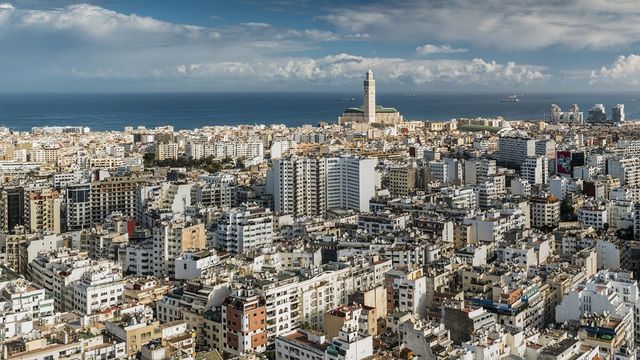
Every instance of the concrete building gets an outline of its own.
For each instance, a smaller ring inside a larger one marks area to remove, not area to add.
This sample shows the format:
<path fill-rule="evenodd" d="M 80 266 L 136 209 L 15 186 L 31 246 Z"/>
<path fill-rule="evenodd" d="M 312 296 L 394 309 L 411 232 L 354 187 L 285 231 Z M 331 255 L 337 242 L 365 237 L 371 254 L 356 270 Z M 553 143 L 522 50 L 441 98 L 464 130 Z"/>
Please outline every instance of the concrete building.
<path fill-rule="evenodd" d="M 25 226 L 25 192 L 23 188 L 19 187 L 15 187 L 13 188 L 6 188 L 2 190 L 0 199 L 2 203 L 2 221 L 3 229 L 11 232 L 18 226 Z"/>
<path fill-rule="evenodd" d="M 175 261 L 184 251 L 206 249 L 206 236 L 204 224 L 200 223 L 194 223 L 178 218 L 177 219 L 163 220 L 158 222 L 152 229 L 153 240 L 153 267 L 154 275 L 158 277 L 163 277 L 175 274 Z"/>
<path fill-rule="evenodd" d="M 553 194 L 548 196 L 535 196 L 529 198 L 531 226 L 535 228 L 554 228 L 558 226 L 560 221 L 560 201 Z"/>
<path fill-rule="evenodd" d="M 218 222 L 216 237 L 217 248 L 222 251 L 239 254 L 249 250 L 259 249 L 263 247 L 271 244 L 273 236 L 273 218 L 270 210 L 254 205 L 245 205 L 243 207 L 232 209 L 223 213 Z"/>
<path fill-rule="evenodd" d="M 62 200 L 60 194 L 56 191 L 48 189 L 44 189 L 40 191 L 33 191 L 29 192 L 29 201 L 27 209 L 27 214 L 29 227 L 32 232 L 39 232 L 37 231 L 49 232 L 57 234 L 61 234 L 61 204 Z"/>
<path fill-rule="evenodd" d="M 212 268 L 220 262 L 220 260 L 215 251 L 205 250 L 201 250 L 199 251 L 191 251 L 183 252 L 175 261 L 175 279 L 180 280 L 187 280 L 198 279 L 204 277 L 207 271 Z"/>
<path fill-rule="evenodd" d="M 466 305 L 462 302 L 457 302 L 444 307 L 443 314 L 443 322 L 445 326 L 450 332 L 451 341 L 455 344 L 459 344 L 471 340 L 471 335 L 480 330 L 484 329 L 488 329 L 494 326 L 497 322 L 496 315 L 487 311 L 482 307 L 478 306 Z"/>
<path fill-rule="evenodd" d="M 623 318 L 630 315 L 631 329 L 631 344 L 640 342 L 640 298 L 637 281 L 631 278 L 629 273 L 623 272 L 615 272 L 603 270 L 598 272 L 587 282 L 573 287 L 563 298 L 561 304 L 556 307 L 556 322 L 563 323 L 573 320 L 578 321 L 584 318 L 589 314 L 602 315 L 610 314 Z"/>
<path fill-rule="evenodd" d="M 528 157 L 532 157 L 536 155 L 536 142 L 534 139 L 518 137 L 503 136 L 498 139 L 498 149 L 494 154 L 494 158 L 499 165 L 503 165 L 519 169 Z"/>
<path fill-rule="evenodd" d="M 427 299 L 427 279 L 420 269 L 412 270 L 393 269 L 386 273 L 385 278 L 385 285 L 387 289 L 388 306 L 387 304 L 388 311 L 394 310 L 408 312 L 426 317 L 427 313 L 426 301 Z"/>
<path fill-rule="evenodd" d="M 634 188 L 640 187 L 640 158 L 636 157 L 630 157 L 632 158 L 614 159 L 609 159 L 607 162 L 607 173 L 614 178 L 619 179 L 620 185 L 624 185 L 625 187 Z"/>
<path fill-rule="evenodd" d="M 198 181 L 194 186 L 194 197 L 193 202 L 204 207 L 217 207 L 223 209 L 229 209 L 237 205 L 237 183 L 235 177 L 228 174 L 220 173 L 215 175 L 198 177 Z"/>
<path fill-rule="evenodd" d="M 532 185 L 546 185 L 548 182 L 548 160 L 546 156 L 536 156 L 534 157 L 527 157 L 524 161 L 521 166 L 521 177 L 526 180 Z"/>
<path fill-rule="evenodd" d="M 70 184 L 66 186 L 66 217 L 66 229 L 70 231 L 90 228 L 92 223 L 91 213 L 92 209 L 91 202 L 91 185 L 88 183 L 84 184 Z"/>
<path fill-rule="evenodd" d="M 229 296 L 222 305 L 222 321 L 226 326 L 226 340 L 224 344 L 224 352 L 234 356 L 254 352 L 263 352 L 266 348 L 267 341 L 266 326 L 266 309 L 264 299 L 250 291 L 242 290 Z"/>
<path fill-rule="evenodd" d="M 389 170 L 387 176 L 391 196 L 396 197 L 403 197 L 412 193 L 416 188 L 418 180 L 418 169 L 411 167 L 394 167 Z"/>
<path fill-rule="evenodd" d="M 584 117 L 583 113 L 579 111 L 579 108 L 577 104 L 573 104 L 568 111 L 563 112 L 559 106 L 555 104 L 552 104 L 550 110 L 549 121 L 552 122 L 559 123 L 580 124 L 584 123 Z"/>
<path fill-rule="evenodd" d="M 484 182 L 490 180 L 490 176 L 496 175 L 497 169 L 495 160 L 486 158 L 482 158 L 480 159 L 468 159 L 464 161 L 464 183 L 467 185 L 473 185 Z"/>
<path fill-rule="evenodd" d="M 91 193 L 92 223 L 100 223 L 116 212 L 128 217 L 136 217 L 136 192 L 138 187 L 146 183 L 148 178 L 141 175 L 130 175 L 126 176 L 111 176 L 91 183 Z"/>
<path fill-rule="evenodd" d="M 174 160 L 178 158 L 178 143 L 161 143 L 156 145 L 156 149 L 155 158 L 160 161 L 167 160 Z"/>
<path fill-rule="evenodd" d="M 324 333 L 328 339 L 332 339 L 338 336 L 340 331 L 346 324 L 352 320 L 358 325 L 358 333 L 373 336 L 377 335 L 377 317 L 375 308 L 359 305 L 347 305 L 331 310 L 324 315 Z"/>
<path fill-rule="evenodd" d="M 587 204 L 578 209 L 577 213 L 578 221 L 581 226 L 590 226 L 596 229 L 604 229 L 609 227 L 608 221 L 609 219 L 606 205 L 593 203 L 594 204 Z"/>
<path fill-rule="evenodd" d="M 375 194 L 377 175 L 375 169 L 377 159 L 372 158 L 346 157 L 326 158 L 326 209 L 350 209 L 362 212 L 369 211 L 369 201 Z"/>
<path fill-rule="evenodd" d="M 272 166 L 267 173 L 267 192 L 273 196 L 274 211 L 279 214 L 291 214 L 297 216 L 313 216 L 324 215 L 326 208 L 326 195 L 327 191 L 326 178 L 326 160 L 322 158 L 316 158 L 292 156 L 291 157 L 274 160 Z"/>

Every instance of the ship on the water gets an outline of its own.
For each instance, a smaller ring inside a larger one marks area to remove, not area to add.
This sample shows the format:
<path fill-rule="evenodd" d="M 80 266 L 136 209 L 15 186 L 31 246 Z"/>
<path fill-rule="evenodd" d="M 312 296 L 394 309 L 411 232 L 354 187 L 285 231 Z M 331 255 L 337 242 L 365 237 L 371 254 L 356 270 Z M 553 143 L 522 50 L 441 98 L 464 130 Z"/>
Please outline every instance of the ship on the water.
<path fill-rule="evenodd" d="M 512 94 L 514 95 L 510 95 L 505 98 L 501 99 L 500 102 L 519 102 L 520 100 L 517 94 Z"/>

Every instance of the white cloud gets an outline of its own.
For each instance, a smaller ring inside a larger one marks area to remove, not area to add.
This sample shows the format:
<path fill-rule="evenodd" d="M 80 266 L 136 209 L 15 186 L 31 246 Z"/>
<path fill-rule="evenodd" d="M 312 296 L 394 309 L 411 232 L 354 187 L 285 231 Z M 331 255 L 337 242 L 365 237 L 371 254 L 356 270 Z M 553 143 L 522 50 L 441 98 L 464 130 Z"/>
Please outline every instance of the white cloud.
<path fill-rule="evenodd" d="M 547 80 L 550 76 L 540 67 L 521 65 L 510 62 L 503 64 L 480 59 L 466 60 L 411 60 L 400 58 L 368 58 L 343 53 L 319 58 L 300 57 L 278 58 L 263 58 L 247 61 L 228 61 L 209 63 L 185 64 L 172 67 L 149 69 L 142 69 L 138 72 L 120 73 L 122 77 L 195 79 L 200 80 L 212 79 L 245 82 L 282 82 L 320 84 L 348 84 L 361 79 L 368 68 L 373 68 L 377 79 L 388 84 L 398 83 L 418 85 L 434 83 L 475 84 L 527 84 Z M 96 70 L 76 70 L 75 74 L 82 77 L 101 76 L 117 76 L 116 71 L 101 68 Z"/>
<path fill-rule="evenodd" d="M 515 84 L 527 84 L 547 80 L 550 76 L 545 68 L 508 62 L 489 61 L 477 58 L 472 60 L 433 59 L 409 59 L 397 57 L 364 57 L 346 53 L 330 55 L 310 55 L 304 51 L 313 50 L 313 54 L 327 54 L 322 47 L 323 42 L 362 40 L 368 38 L 368 31 L 334 31 L 315 29 L 287 29 L 264 23 L 227 24 L 214 28 L 171 23 L 144 16 L 123 14 L 97 6 L 83 4 L 43 10 L 11 9 L 0 11 L 0 49 L 12 49 L 8 52 L 0 51 L 0 76 L 8 75 L 15 85 L 22 85 L 28 77 L 35 83 L 57 83 L 51 80 L 77 80 L 86 83 L 101 84 L 106 80 L 171 84 L 188 84 L 196 82 L 208 82 L 217 88 L 254 88 L 255 83 L 262 83 L 262 88 L 270 88 L 268 84 L 276 82 L 292 89 L 301 84 L 335 85 L 352 84 L 361 79 L 367 68 L 372 67 L 376 73 L 376 77 L 391 87 L 395 86 L 431 84 L 495 84 L 499 86 Z M 463 51 L 446 45 L 429 45 L 435 48 L 424 47 L 425 52 L 437 50 L 442 53 Z M 16 87 L 3 80 L 0 90 Z M 44 67 L 42 57 L 47 57 Z"/>
<path fill-rule="evenodd" d="M 10 11 L 15 10 L 15 7 L 10 3 L 0 3 L 0 11 Z"/>
<path fill-rule="evenodd" d="M 626 56 L 619 56 L 615 62 L 608 67 L 604 66 L 598 70 L 593 70 L 591 73 L 590 80 L 592 84 L 604 83 L 607 84 L 614 84 L 622 86 L 628 85 L 635 86 L 640 85 L 640 55 L 632 54 Z"/>
<path fill-rule="evenodd" d="M 328 14 L 318 17 L 344 30 L 365 33 L 382 40 L 395 41 L 423 41 L 466 42 L 482 46 L 509 49 L 535 49 L 557 45 L 573 49 L 594 48 L 600 49 L 631 45 L 640 40 L 640 8 L 636 0 L 487 0 L 479 1 L 457 0 L 407 0 L 392 3 L 382 2 L 335 9 Z"/>
<path fill-rule="evenodd" d="M 469 50 L 465 48 L 454 48 L 449 45 L 441 45 L 425 44 L 416 48 L 416 53 L 419 55 L 442 54 L 459 53 L 467 52 Z"/>

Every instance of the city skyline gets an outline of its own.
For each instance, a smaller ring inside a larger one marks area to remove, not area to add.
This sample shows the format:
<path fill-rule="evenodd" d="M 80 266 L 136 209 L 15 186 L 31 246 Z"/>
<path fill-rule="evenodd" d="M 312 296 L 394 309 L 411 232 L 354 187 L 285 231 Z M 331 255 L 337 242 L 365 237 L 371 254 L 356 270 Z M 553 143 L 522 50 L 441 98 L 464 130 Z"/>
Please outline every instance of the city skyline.
<path fill-rule="evenodd" d="M 640 37 L 633 20 L 640 11 L 633 1 L 544 1 L 517 3 L 504 0 L 495 0 L 479 3 L 467 1 L 375 2 L 248 1 L 231 3 L 195 1 L 185 7 L 173 2 L 59 1 L 15 0 L 0 3 L 0 47 L 9 51 L 0 52 L 0 92 L 100 91 L 113 92 L 146 91 L 316 91 L 357 90 L 359 81 L 368 68 L 372 68 L 383 85 L 381 92 L 415 91 L 436 92 L 458 91 L 477 92 L 509 92 L 636 91 L 640 83 L 640 56 L 635 49 Z"/>

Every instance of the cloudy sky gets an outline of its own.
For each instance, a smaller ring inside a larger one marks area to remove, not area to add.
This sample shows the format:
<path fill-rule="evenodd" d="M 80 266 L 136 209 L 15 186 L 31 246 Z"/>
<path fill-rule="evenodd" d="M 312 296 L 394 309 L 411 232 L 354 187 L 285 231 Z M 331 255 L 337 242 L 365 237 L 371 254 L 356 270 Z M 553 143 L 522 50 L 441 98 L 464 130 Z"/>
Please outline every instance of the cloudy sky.
<path fill-rule="evenodd" d="M 366 68 L 373 68 L 381 91 L 626 91 L 640 91 L 640 7 L 637 0 L 465 0 L 338 1 L 322 0 L 183 0 L 88 0 L 84 3 L 62 0 L 0 0 L 0 92 L 103 91 L 327 91 L 359 89 Z"/>

